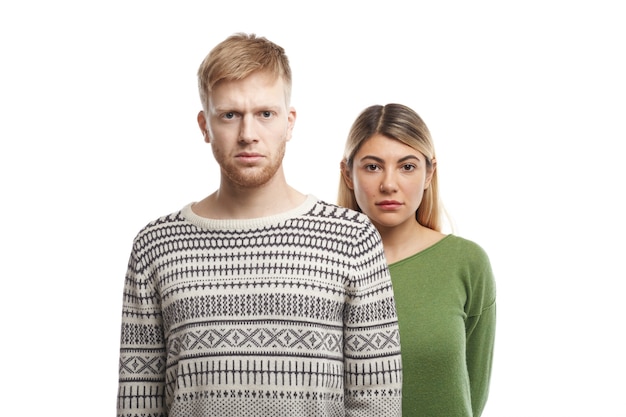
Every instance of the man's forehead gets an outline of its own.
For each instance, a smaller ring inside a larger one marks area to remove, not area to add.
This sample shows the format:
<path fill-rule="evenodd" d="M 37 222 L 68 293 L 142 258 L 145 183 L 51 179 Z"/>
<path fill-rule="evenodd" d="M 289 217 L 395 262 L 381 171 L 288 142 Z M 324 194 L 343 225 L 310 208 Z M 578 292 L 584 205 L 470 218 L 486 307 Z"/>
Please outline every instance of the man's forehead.
<path fill-rule="evenodd" d="M 209 95 L 209 105 L 213 108 L 219 110 L 227 110 L 238 107 L 262 107 L 279 108 L 286 107 L 284 81 L 280 78 L 264 76 L 250 76 L 240 80 L 223 80 L 217 85 Z"/>

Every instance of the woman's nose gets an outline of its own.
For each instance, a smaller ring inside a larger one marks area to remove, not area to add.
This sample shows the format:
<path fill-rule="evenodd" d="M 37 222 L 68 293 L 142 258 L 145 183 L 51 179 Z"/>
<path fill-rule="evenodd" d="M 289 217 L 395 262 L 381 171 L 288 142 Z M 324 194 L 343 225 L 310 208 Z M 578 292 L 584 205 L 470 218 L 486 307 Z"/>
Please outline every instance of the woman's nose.
<path fill-rule="evenodd" d="M 379 190 L 383 193 L 391 193 L 397 191 L 397 187 L 396 183 L 393 179 L 392 177 L 385 177 L 383 181 L 381 182 Z"/>

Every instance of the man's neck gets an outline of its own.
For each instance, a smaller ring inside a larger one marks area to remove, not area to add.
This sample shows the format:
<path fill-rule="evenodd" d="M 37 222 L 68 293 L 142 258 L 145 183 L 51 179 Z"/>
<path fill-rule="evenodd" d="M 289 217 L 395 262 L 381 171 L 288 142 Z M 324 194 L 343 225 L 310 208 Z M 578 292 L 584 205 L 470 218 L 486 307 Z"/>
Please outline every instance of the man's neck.
<path fill-rule="evenodd" d="M 219 189 L 193 206 L 193 211 L 203 217 L 217 219 L 245 219 L 265 217 L 288 211 L 298 206 L 304 202 L 306 196 L 290 186 L 285 182 L 247 189 L 222 183 Z"/>

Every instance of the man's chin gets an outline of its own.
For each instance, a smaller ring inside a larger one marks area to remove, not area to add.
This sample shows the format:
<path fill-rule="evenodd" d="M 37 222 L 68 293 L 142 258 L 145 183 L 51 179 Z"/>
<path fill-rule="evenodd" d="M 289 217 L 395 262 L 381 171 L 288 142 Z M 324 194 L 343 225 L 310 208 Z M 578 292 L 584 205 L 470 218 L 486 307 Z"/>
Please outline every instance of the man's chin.
<path fill-rule="evenodd" d="M 250 172 L 250 170 L 246 170 L 246 173 L 240 172 L 235 175 L 229 175 L 230 180 L 239 187 L 245 189 L 250 189 L 259 188 L 267 184 L 274 176 L 275 172 L 271 173 L 266 170 L 259 171 L 255 172 Z"/>

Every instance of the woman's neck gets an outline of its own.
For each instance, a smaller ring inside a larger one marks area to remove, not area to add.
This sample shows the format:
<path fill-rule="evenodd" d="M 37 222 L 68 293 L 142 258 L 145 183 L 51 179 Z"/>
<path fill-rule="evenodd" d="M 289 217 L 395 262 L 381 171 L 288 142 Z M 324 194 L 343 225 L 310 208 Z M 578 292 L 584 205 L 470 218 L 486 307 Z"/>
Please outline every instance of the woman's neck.
<path fill-rule="evenodd" d="M 416 220 L 413 222 L 408 222 L 405 224 L 387 228 L 383 227 L 379 227 L 378 229 L 383 241 L 384 251 L 388 264 L 391 264 L 413 255 L 431 246 L 446 236 L 439 232 L 426 227 L 420 224 Z"/>

